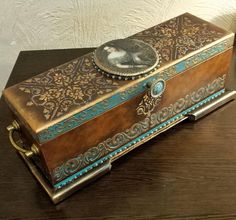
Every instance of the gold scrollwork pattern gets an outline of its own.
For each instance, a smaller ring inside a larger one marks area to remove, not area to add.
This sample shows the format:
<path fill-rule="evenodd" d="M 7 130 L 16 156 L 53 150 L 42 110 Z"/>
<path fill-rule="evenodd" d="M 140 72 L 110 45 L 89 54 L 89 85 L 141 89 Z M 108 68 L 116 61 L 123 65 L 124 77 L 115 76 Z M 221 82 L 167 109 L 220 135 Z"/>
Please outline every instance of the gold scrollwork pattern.
<path fill-rule="evenodd" d="M 58 182 L 73 174 L 78 171 L 87 166 L 95 162 L 99 159 L 129 142 L 133 140 L 137 137 L 146 132 L 150 129 L 160 124 L 170 118 L 182 112 L 186 109 L 192 106 L 207 97 L 223 88 L 224 88 L 225 76 L 217 78 L 213 81 L 205 86 L 200 88 L 192 93 L 188 94 L 184 97 L 179 99 L 174 103 L 169 106 L 163 108 L 158 111 L 151 114 L 143 120 L 134 124 L 128 129 L 123 132 L 118 133 L 112 137 L 107 139 L 95 147 L 91 148 L 84 153 L 76 157 L 69 160 L 53 170 L 52 175 L 55 182 Z"/>
<path fill-rule="evenodd" d="M 101 74 L 97 73 L 92 64 L 91 53 L 82 58 L 74 60 L 60 66 L 53 68 L 46 72 L 36 76 L 23 82 L 19 85 L 19 89 L 24 92 L 29 94 L 30 97 L 26 104 L 28 106 L 36 106 L 40 109 L 42 109 L 43 115 L 46 120 L 52 120 L 59 117 L 63 115 L 74 107 L 79 106 L 86 104 L 92 100 L 95 96 L 107 94 L 119 86 L 119 81 L 117 82 L 108 78 L 103 77 Z"/>
<path fill-rule="evenodd" d="M 198 20 L 186 13 L 185 15 L 174 18 L 157 26 L 151 28 L 141 32 L 131 37 L 131 38 L 143 40 L 143 41 L 152 45 L 160 53 L 163 63 L 178 59 L 184 56 L 190 52 L 195 51 L 209 43 L 210 43 L 218 39 L 225 34 L 221 32 L 208 23 L 201 20 Z"/>
<path fill-rule="evenodd" d="M 143 97 L 136 110 L 138 116 L 139 115 L 143 115 L 149 117 L 152 111 L 153 112 L 154 110 L 157 106 L 161 99 L 161 96 L 160 96 L 156 98 L 152 97 L 150 93 L 150 91 L 148 91 Z"/>
<path fill-rule="evenodd" d="M 110 152 L 120 147 L 124 144 L 140 135 L 145 131 L 147 131 L 149 127 L 150 120 L 151 119 L 147 118 L 142 121 L 138 123 L 136 123 L 129 129 L 121 133 L 119 133 L 99 144 L 98 145 L 97 147 L 93 147 L 83 154 L 78 156 L 78 157 L 70 159 L 61 166 L 57 167 L 53 172 L 53 177 L 55 181 L 59 181 L 70 175 L 75 172 L 89 164 L 93 163 L 94 162 L 100 158 L 104 156 Z"/>

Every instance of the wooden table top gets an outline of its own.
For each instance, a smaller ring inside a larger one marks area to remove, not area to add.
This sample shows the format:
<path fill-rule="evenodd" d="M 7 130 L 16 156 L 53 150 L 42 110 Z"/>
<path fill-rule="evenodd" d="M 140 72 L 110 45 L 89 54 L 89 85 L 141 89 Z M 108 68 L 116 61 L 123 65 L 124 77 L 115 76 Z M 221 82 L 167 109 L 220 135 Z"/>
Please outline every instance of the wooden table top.
<path fill-rule="evenodd" d="M 111 172 L 78 192 L 63 202 L 55 206 L 34 178 L 23 162 L 10 145 L 5 127 L 12 121 L 9 111 L 1 98 L 0 103 L 0 219 L 14 219 L 21 220 L 34 219 L 38 220 L 87 219 L 91 220 L 110 219 L 116 220 L 127 219 L 189 220 L 198 219 L 231 220 L 236 219 L 236 101 L 229 103 L 216 111 L 196 122 L 184 122 L 139 147 L 114 163 Z M 70 49 L 66 50 L 26 51 L 20 53 L 9 80 L 7 86 L 12 85 L 50 68 L 58 65 L 91 51 L 91 49 Z M 235 74 L 231 74 L 231 78 L 227 79 L 229 87 L 236 85 Z M 233 69 L 236 70 L 235 63 Z"/>

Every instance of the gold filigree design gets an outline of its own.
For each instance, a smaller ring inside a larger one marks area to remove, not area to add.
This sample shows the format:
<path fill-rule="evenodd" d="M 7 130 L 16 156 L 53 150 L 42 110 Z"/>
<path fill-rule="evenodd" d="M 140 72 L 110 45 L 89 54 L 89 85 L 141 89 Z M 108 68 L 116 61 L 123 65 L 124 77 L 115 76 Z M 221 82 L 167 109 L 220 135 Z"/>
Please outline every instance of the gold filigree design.
<path fill-rule="evenodd" d="M 136 109 L 137 115 L 143 115 L 149 117 L 154 110 L 158 105 L 161 99 L 166 86 L 165 84 L 166 84 L 164 80 L 160 78 L 161 79 L 155 80 L 151 83 L 150 81 L 148 85 L 149 89 L 145 95 L 143 97 L 141 101 Z"/>
<path fill-rule="evenodd" d="M 153 111 L 157 106 L 161 99 L 161 96 L 160 96 L 156 98 L 152 97 L 150 94 L 150 92 L 149 92 L 147 93 L 143 96 L 143 97 L 141 101 L 136 109 L 137 115 L 139 115 L 150 116 Z"/>
<path fill-rule="evenodd" d="M 97 73 L 92 64 L 91 55 L 87 55 L 82 58 L 74 60 L 58 67 L 53 68 L 46 72 L 25 81 L 19 85 L 19 89 L 25 93 L 29 94 L 29 99 L 26 104 L 28 106 L 36 106 L 42 109 L 43 115 L 46 120 L 51 120 L 57 118 L 61 116 L 76 106 L 80 106 L 87 103 L 92 100 L 95 96 L 104 94 L 108 93 L 117 88 L 119 84 L 113 80 L 103 77 L 101 74 Z"/>
<path fill-rule="evenodd" d="M 200 20 L 193 16 L 188 14 L 183 15 L 172 19 L 159 25 L 146 30 L 139 33 L 131 37 L 131 38 L 143 40 L 145 42 L 150 44 L 160 53 L 162 60 L 162 65 L 167 62 L 181 58 L 186 55 L 190 52 L 195 51 L 212 42 L 218 39 L 224 35 L 224 33 L 219 31 L 214 27 L 210 24 L 204 21 Z"/>

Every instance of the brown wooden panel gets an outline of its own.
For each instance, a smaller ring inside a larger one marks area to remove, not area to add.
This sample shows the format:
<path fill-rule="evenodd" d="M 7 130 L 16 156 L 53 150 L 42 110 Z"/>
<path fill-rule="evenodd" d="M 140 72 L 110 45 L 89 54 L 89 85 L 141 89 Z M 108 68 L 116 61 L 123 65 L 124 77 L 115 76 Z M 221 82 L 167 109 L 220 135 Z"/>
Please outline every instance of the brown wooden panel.
<path fill-rule="evenodd" d="M 60 136 L 53 140 L 46 143 L 41 146 L 41 151 L 49 170 L 51 170 L 71 158 L 83 153 L 88 149 L 97 145 L 97 144 L 119 132 L 131 127 L 136 122 L 144 118 L 136 115 L 136 107 L 141 100 L 143 95 L 141 95 L 113 109 L 69 132 Z M 228 72 L 232 50 L 229 50 L 213 58 L 208 60 L 197 66 L 178 75 L 167 82 L 166 88 L 161 102 L 156 110 L 158 110 L 173 103 L 178 99 L 212 81 L 216 78 Z"/>

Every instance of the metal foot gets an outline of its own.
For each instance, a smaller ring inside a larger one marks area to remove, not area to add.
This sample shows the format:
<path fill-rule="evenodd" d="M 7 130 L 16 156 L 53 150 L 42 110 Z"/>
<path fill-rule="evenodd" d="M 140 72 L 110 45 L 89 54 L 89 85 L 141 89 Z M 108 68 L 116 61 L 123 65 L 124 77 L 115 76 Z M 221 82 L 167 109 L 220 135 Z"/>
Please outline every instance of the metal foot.
<path fill-rule="evenodd" d="M 225 104 L 235 99 L 236 99 L 236 91 L 226 91 L 223 95 L 209 103 L 203 106 L 188 114 L 188 116 L 189 120 L 194 121 L 195 121 L 203 117 L 213 111 Z"/>
<path fill-rule="evenodd" d="M 110 161 L 107 162 L 88 173 L 82 176 L 76 180 L 71 183 L 60 189 L 56 190 L 48 183 L 48 181 L 34 163 L 22 153 L 20 153 L 21 156 L 28 167 L 34 176 L 49 196 L 53 203 L 56 204 L 60 202 L 66 198 L 79 189 L 80 189 L 87 184 L 100 177 L 111 170 L 111 165 Z"/>

